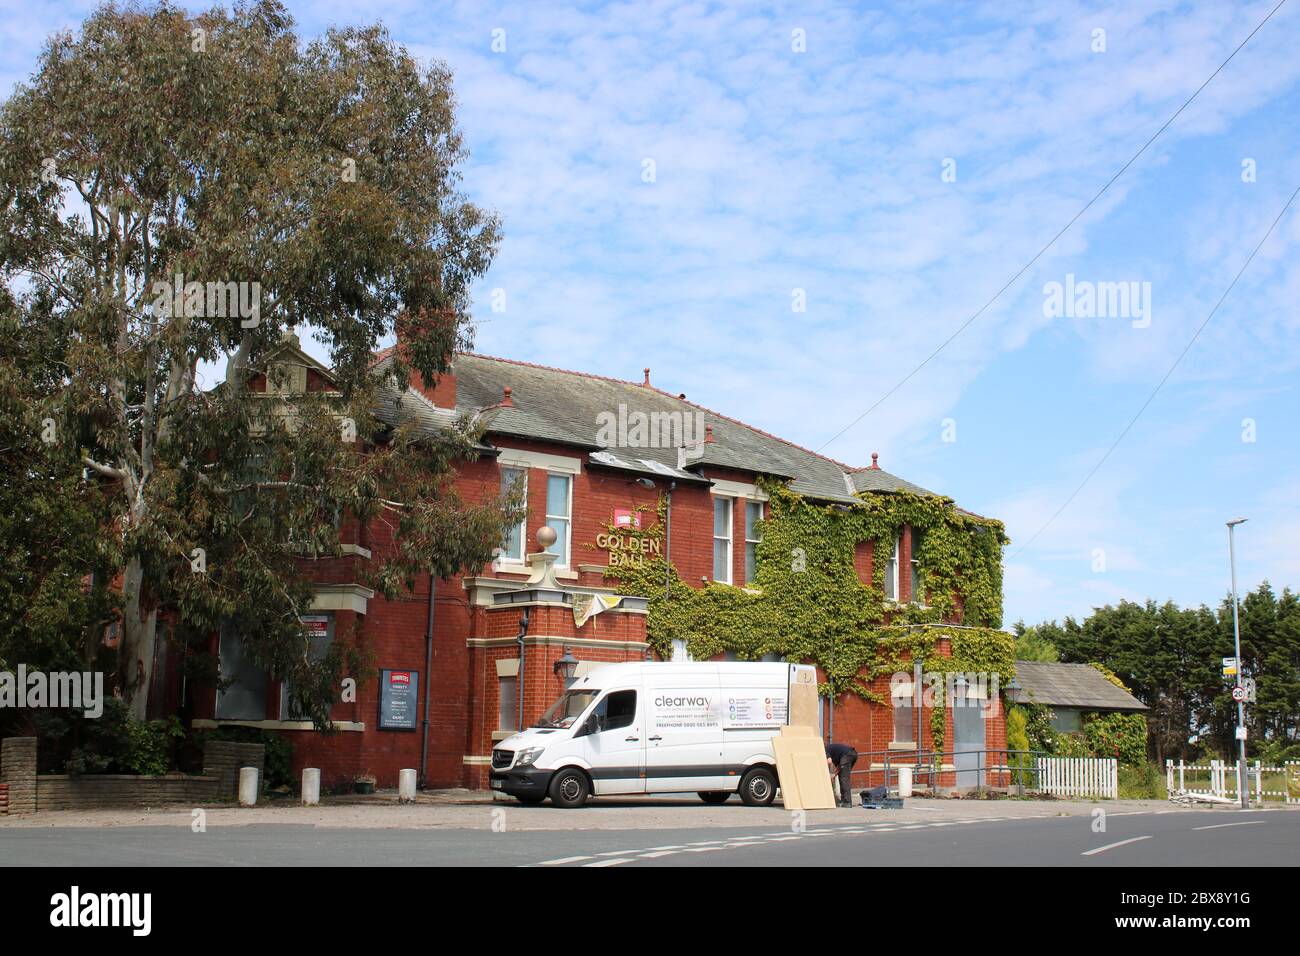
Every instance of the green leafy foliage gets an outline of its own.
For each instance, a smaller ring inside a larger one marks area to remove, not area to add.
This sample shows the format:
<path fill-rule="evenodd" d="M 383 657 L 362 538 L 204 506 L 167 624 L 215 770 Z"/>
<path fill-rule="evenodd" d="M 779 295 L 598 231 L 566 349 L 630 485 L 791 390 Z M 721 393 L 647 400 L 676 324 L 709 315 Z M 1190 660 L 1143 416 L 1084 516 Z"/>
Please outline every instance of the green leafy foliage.
<path fill-rule="evenodd" d="M 727 651 L 745 661 L 771 654 L 821 665 L 827 678 L 820 692 L 833 697 L 849 691 L 869 698 L 867 683 L 879 675 L 910 669 L 913 658 L 923 660 L 927 669 L 996 672 L 1005 683 L 1015 674 L 1012 637 L 995 629 L 1001 621 L 1001 549 L 1006 540 L 1001 523 L 960 512 L 949 499 L 908 494 L 863 494 L 859 504 L 843 509 L 810 503 L 779 482 L 764 482 L 769 498 L 767 516 L 760 524 L 756 582 L 744 588 L 712 583 L 698 590 L 683 583 L 661 554 L 639 567 L 616 566 L 606 572 L 621 592 L 649 597 L 648 639 L 660 657 L 670 657 L 673 640 L 684 640 L 694 659 L 707 659 Z M 896 605 L 884 599 L 884 556 L 877 549 L 871 584 L 860 581 L 853 561 L 858 542 L 893 542 L 904 525 L 923 530 L 920 563 L 924 574 L 926 605 Z M 641 510 L 659 516 L 640 534 L 662 541 L 667 500 Z M 941 635 L 951 639 L 952 657 L 940 657 L 935 650 Z M 942 750 L 942 705 L 931 733 Z M 943 628 L 942 622 L 958 616 L 959 597 L 964 628 Z"/>
<path fill-rule="evenodd" d="M 292 685 L 317 726 L 326 727 L 337 677 L 351 665 L 346 637 L 325 661 L 310 660 L 302 620 L 312 597 L 303 554 L 337 555 L 344 522 L 385 522 L 398 545 L 374 561 L 366 582 L 390 597 L 431 571 L 442 576 L 486 563 L 516 514 L 493 495 L 466 502 L 455 492 L 453 462 L 473 456 L 479 429 L 468 421 L 444 432 L 390 424 L 391 392 L 370 365 L 373 349 L 401 325 L 404 350 L 393 361 L 398 382 L 414 372 L 430 383 L 448 371 L 452 349 L 470 340 L 469 290 L 496 253 L 500 223 L 460 194 L 457 171 L 466 154 L 455 121 L 451 75 L 443 63 L 421 64 L 378 26 L 336 29 L 304 42 L 280 2 L 258 0 L 193 16 L 169 3 L 98 7 L 79 28 L 51 37 L 29 82 L 18 86 L 0 110 L 0 429 L 19 456 L 0 489 L 7 552 L 0 562 L 0 641 L 15 632 L 22 643 L 0 645 L 0 654 L 25 661 L 73 659 L 113 609 L 102 583 L 120 577 L 122 634 L 115 689 L 143 716 L 161 606 L 177 610 L 177 640 L 195 647 L 221 626 L 239 633 L 252 660 Z M 332 391 L 287 395 L 292 370 L 282 362 L 284 334 L 302 325 L 328 350 L 335 375 Z M 203 290 L 210 284 L 239 284 L 241 310 Z M 225 365 L 226 379 L 215 389 L 197 380 L 202 364 Z M 178 303 L 165 291 L 177 276 L 200 291 Z M 354 422 L 356 442 L 342 439 L 344 419 Z M 79 591 L 90 570 L 101 588 Z M 251 386 L 267 382 L 275 400 Z"/>
<path fill-rule="evenodd" d="M 1013 626 L 1016 643 L 1016 656 L 1017 660 L 1040 662 L 1055 662 L 1059 660 L 1059 653 L 1056 647 L 1035 627 L 1026 627 L 1022 621 L 1017 621 Z"/>
<path fill-rule="evenodd" d="M 1233 753 L 1236 706 L 1231 697 L 1231 683 L 1221 675 L 1221 658 L 1233 656 L 1232 604 L 1227 598 L 1217 607 L 1180 608 L 1172 603 L 1126 603 L 1098 608 L 1081 623 L 1069 617 L 1063 623 L 1047 622 L 1034 628 L 1038 636 L 1054 645 L 1066 662 L 1101 662 L 1114 677 L 1148 707 L 1149 753 L 1157 762 Z M 1241 599 L 1240 622 L 1244 672 L 1256 680 L 1258 703 L 1247 707 L 1248 747 L 1253 753 L 1280 752 L 1300 741 L 1300 596 L 1285 588 L 1278 596 L 1267 581 Z"/>
<path fill-rule="evenodd" d="M 41 773 L 162 775 L 175 769 L 177 748 L 185 737 L 184 729 L 175 717 L 146 721 L 135 720 L 125 702 L 115 698 L 106 698 L 103 703 L 103 714 L 97 718 L 89 718 L 77 712 L 46 710 L 34 713 L 31 730 L 37 737 L 39 768 Z"/>

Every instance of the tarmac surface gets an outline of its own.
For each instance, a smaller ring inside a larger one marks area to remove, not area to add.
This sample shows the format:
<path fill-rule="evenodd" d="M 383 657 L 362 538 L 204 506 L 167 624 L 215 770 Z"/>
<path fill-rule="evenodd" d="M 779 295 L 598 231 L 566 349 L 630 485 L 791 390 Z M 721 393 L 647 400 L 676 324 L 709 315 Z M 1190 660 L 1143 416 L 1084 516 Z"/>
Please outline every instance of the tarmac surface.
<path fill-rule="evenodd" d="M 46 813 L 0 818 L 0 866 L 348 866 L 363 865 L 617 867 L 701 865 L 720 866 L 1250 866 L 1295 865 L 1300 856 L 1300 808 L 1239 809 L 1177 806 L 1157 801 L 908 800 L 905 809 L 870 811 L 860 808 L 792 813 L 781 808 L 747 808 L 734 801 L 718 808 L 685 799 L 638 798 L 599 800 L 580 810 L 530 807 L 473 796 L 436 795 L 402 806 L 390 794 L 308 808 L 292 805 Z"/>

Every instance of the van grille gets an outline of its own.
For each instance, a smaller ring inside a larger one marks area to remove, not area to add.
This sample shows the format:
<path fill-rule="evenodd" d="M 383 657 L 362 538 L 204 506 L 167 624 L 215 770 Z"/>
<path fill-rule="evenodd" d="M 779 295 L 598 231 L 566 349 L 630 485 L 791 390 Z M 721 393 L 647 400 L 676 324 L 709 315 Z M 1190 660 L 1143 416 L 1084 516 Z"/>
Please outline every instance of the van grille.
<path fill-rule="evenodd" d="M 509 769 L 514 759 L 514 750 L 494 749 L 492 752 L 492 761 L 491 765 L 493 769 L 500 770 Z"/>

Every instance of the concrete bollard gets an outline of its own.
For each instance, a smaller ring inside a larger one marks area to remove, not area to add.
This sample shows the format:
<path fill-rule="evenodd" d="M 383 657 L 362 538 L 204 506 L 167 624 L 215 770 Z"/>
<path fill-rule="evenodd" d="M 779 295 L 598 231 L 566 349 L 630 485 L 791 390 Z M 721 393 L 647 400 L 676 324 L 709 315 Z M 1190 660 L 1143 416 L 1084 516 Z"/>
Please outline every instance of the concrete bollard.
<path fill-rule="evenodd" d="M 399 771 L 399 802 L 406 803 L 414 802 L 416 794 L 416 769 L 403 769 Z"/>
<path fill-rule="evenodd" d="M 238 792 L 240 804 L 244 806 L 255 806 L 258 794 L 259 775 L 256 767 L 241 767 L 239 774 L 239 783 Z"/>
<path fill-rule="evenodd" d="M 303 806 L 313 806 L 319 804 L 320 798 L 320 768 L 304 768 L 302 775 L 301 793 Z"/>
<path fill-rule="evenodd" d="M 899 767 L 897 771 L 898 775 L 898 794 L 900 798 L 907 798 L 912 796 L 912 767 Z"/>

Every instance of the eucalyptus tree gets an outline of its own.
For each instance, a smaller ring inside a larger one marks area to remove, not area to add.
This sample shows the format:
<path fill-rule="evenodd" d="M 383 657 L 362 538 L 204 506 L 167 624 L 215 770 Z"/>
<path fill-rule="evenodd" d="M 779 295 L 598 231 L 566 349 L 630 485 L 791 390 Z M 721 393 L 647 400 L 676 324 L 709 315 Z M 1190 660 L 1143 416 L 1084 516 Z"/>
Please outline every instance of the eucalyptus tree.
<path fill-rule="evenodd" d="M 336 29 L 306 43 L 281 4 L 267 0 L 192 16 L 166 3 L 145 8 L 102 5 L 74 32 L 50 37 L 30 81 L 18 87 L 0 111 L 0 274 L 26 327 L 48 322 L 68 344 L 56 388 L 29 400 L 55 423 L 55 450 L 74 449 L 87 474 L 81 494 L 112 492 L 122 565 L 123 633 L 119 688 L 138 716 L 144 712 L 161 607 L 191 636 L 234 626 L 255 658 L 292 683 L 312 717 L 323 723 L 341 660 L 311 666 L 300 619 L 311 595 L 296 556 L 304 547 L 325 554 L 338 543 L 340 517 L 388 524 L 394 545 L 372 568 L 374 584 L 390 595 L 426 572 L 445 574 L 486 561 L 514 514 L 493 494 L 464 501 L 451 484 L 455 458 L 473 454 L 474 424 L 443 430 L 385 427 L 374 412 L 396 394 L 372 372 L 372 351 L 402 318 L 404 347 L 394 374 L 418 373 L 429 383 L 447 371 L 451 350 L 469 341 L 469 286 L 487 270 L 499 240 L 499 222 L 460 192 L 459 170 L 466 154 L 455 120 L 451 75 L 443 64 L 419 64 L 380 27 Z M 330 393 L 270 403 L 249 384 L 282 374 L 274 359 L 285 331 L 304 326 L 329 350 L 335 377 Z M 225 364 L 223 382 L 201 382 L 203 370 Z"/>

